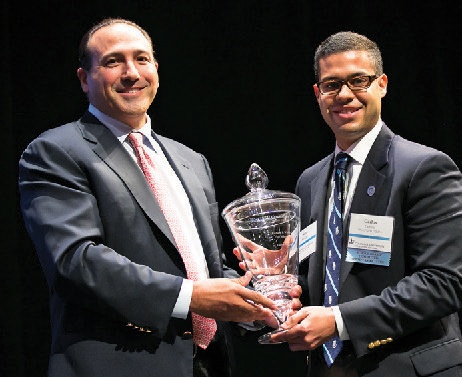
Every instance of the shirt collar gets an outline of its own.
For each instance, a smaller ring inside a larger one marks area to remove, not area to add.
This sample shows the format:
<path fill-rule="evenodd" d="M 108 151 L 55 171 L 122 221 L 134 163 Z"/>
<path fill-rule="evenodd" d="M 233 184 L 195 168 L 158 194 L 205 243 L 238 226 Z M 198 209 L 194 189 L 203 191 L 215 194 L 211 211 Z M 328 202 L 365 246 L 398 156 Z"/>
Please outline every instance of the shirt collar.
<path fill-rule="evenodd" d="M 118 138 L 121 143 L 123 143 L 127 137 L 129 133 L 133 131 L 131 127 L 124 123 L 113 118 L 102 112 L 90 103 L 88 110 L 94 116 L 104 125 Z M 136 130 L 149 138 L 151 137 L 151 120 L 148 114 L 146 114 L 146 122 L 141 129 Z"/>
<path fill-rule="evenodd" d="M 370 150 L 382 127 L 383 123 L 379 117 L 377 124 L 365 135 L 360 139 L 351 145 L 348 149 L 343 152 L 347 153 L 351 157 L 357 162 L 363 165 L 365 161 Z M 335 152 L 335 157 L 341 150 L 336 143 Z"/>

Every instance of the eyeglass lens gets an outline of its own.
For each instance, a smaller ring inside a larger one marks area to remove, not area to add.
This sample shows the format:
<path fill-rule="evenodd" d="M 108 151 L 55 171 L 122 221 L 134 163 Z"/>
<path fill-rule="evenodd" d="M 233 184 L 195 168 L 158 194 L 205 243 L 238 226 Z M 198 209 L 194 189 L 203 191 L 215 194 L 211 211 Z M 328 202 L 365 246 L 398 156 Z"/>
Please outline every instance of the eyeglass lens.
<path fill-rule="evenodd" d="M 359 76 L 353 77 L 347 80 L 330 80 L 318 83 L 318 86 L 321 92 L 321 93 L 325 94 L 338 93 L 341 89 L 343 85 L 347 85 L 350 90 L 355 91 L 366 89 L 371 85 L 373 80 L 375 80 L 376 76 L 372 75 L 373 76 Z"/>

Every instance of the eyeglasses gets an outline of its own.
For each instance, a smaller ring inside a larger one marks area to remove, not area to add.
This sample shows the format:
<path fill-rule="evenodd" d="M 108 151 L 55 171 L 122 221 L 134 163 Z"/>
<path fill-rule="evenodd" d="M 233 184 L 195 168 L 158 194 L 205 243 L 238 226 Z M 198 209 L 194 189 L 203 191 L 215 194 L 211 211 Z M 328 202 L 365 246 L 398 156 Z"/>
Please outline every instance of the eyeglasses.
<path fill-rule="evenodd" d="M 347 80 L 330 80 L 322 81 L 315 84 L 320 90 L 321 94 L 326 95 L 337 95 L 345 84 L 351 91 L 355 92 L 364 90 L 370 87 L 373 81 L 379 77 L 375 75 L 363 75 L 361 76 L 357 76 L 350 78 Z"/>

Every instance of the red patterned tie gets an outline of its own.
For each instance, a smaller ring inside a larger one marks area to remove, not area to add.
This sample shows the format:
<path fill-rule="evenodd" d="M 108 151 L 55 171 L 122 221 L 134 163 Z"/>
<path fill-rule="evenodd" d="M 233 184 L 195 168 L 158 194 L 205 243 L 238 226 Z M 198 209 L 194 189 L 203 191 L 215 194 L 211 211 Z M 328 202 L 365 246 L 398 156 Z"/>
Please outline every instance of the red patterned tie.
<path fill-rule="evenodd" d="M 171 200 L 169 196 L 169 190 L 160 170 L 158 166 L 159 162 L 149 156 L 143 145 L 143 135 L 138 132 L 129 133 L 129 138 L 134 148 L 138 163 L 142 170 L 155 196 L 171 230 L 181 256 L 185 264 L 188 278 L 192 280 L 198 280 L 198 275 L 196 263 L 189 249 L 187 238 L 182 230 L 181 223 L 174 210 L 170 205 Z M 193 337 L 195 344 L 205 349 L 210 343 L 217 329 L 216 320 L 207 318 L 192 312 L 193 332 Z"/>

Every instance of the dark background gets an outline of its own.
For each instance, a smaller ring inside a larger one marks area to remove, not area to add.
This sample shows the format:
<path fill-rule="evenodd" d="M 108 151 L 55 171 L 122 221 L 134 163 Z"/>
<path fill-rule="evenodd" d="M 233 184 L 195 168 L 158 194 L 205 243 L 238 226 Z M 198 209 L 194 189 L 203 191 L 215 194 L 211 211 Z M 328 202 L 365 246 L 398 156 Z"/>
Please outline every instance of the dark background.
<path fill-rule="evenodd" d="M 397 134 L 447 152 L 462 167 L 462 155 L 458 127 L 462 102 L 460 69 L 462 6 L 460 1 L 360 1 L 268 0 L 200 1 L 150 0 L 35 1 L 27 5 L 20 1 L 2 1 L 0 11 L 0 94 L 2 134 L 1 232 L 2 246 L 0 295 L 0 377 L 45 376 L 49 345 L 49 321 L 47 288 L 33 248 L 23 227 L 18 205 L 17 182 L 17 163 L 21 152 L 31 140 L 44 130 L 80 117 L 87 105 L 76 76 L 78 43 L 82 34 L 97 21 L 106 16 L 119 16 L 131 19 L 143 26 L 152 36 L 159 61 L 160 89 L 150 112 L 156 132 L 178 140 L 207 156 L 214 174 L 217 194 L 221 207 L 246 193 L 244 178 L 250 164 L 256 161 L 270 177 L 269 189 L 292 191 L 301 171 L 334 149 L 334 138 L 319 114 L 312 87 L 314 81 L 312 62 L 315 47 L 329 34 L 342 30 L 350 30 L 365 34 L 378 43 L 383 53 L 384 69 L 389 78 L 388 93 L 383 102 L 382 118 Z M 302 363 L 284 346 L 258 346 L 253 339 L 237 342 L 240 377 L 283 376 L 291 369 L 291 377 L 302 375 Z M 225 230 L 228 252 L 232 246 Z"/>

